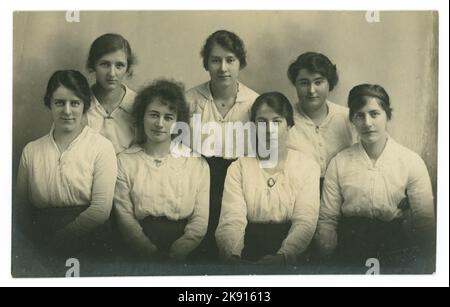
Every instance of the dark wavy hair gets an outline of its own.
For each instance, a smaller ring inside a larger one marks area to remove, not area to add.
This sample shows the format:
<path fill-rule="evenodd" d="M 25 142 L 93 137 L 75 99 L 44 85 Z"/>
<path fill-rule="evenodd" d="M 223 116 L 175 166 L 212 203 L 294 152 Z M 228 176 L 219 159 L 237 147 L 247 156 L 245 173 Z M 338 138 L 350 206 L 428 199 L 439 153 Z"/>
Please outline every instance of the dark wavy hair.
<path fill-rule="evenodd" d="M 171 80 L 159 79 L 139 91 L 135 99 L 132 113 L 134 118 L 137 131 L 136 139 L 136 143 L 141 144 L 145 143 L 146 137 L 144 127 L 144 118 L 147 107 L 154 101 L 158 99 L 164 104 L 168 106 L 170 110 L 174 111 L 176 114 L 177 122 L 184 122 L 189 124 L 189 111 L 184 94 L 184 84 Z"/>
<path fill-rule="evenodd" d="M 245 46 L 243 42 L 239 36 L 232 32 L 225 30 L 219 30 L 210 35 L 206 40 L 204 45 L 201 50 L 200 54 L 203 60 L 203 65 L 206 71 L 208 69 L 208 62 L 210 54 L 214 45 L 217 44 L 223 48 L 233 53 L 239 60 L 240 65 L 240 69 L 245 68 L 247 64 L 246 57 L 246 53 Z"/>
<path fill-rule="evenodd" d="M 292 127 L 295 123 L 294 120 L 293 109 L 291 104 L 286 96 L 279 92 L 268 92 L 264 93 L 257 97 L 251 108 L 250 114 L 251 112 L 250 118 L 252 122 L 256 123 L 256 116 L 257 112 L 261 106 L 265 104 L 275 111 L 278 114 L 282 116 L 286 119 L 288 127 Z"/>
<path fill-rule="evenodd" d="M 101 36 L 96 39 L 92 44 L 90 48 L 86 67 L 90 70 L 95 70 L 96 63 L 100 58 L 106 54 L 118 51 L 119 50 L 123 50 L 127 57 L 127 73 L 131 76 L 133 72 L 133 66 L 137 63 L 136 57 L 132 51 L 129 42 L 122 36 L 118 34 L 113 33 L 109 33 Z"/>
<path fill-rule="evenodd" d="M 379 103 L 379 104 L 386 113 L 388 120 L 392 119 L 392 112 L 393 110 L 390 105 L 390 99 L 388 94 L 385 89 L 381 86 L 376 84 L 362 84 L 355 86 L 350 90 L 348 98 L 349 116 L 351 122 L 355 113 L 363 107 L 364 107 L 367 102 L 369 98 L 377 98 Z"/>
<path fill-rule="evenodd" d="M 318 73 L 325 77 L 329 84 L 329 90 L 332 91 L 338 82 L 338 77 L 336 65 L 331 62 L 328 57 L 320 53 L 312 52 L 307 52 L 300 55 L 289 67 L 287 73 L 289 79 L 294 86 L 300 69 L 306 69 L 312 73 Z"/>
<path fill-rule="evenodd" d="M 92 96 L 91 90 L 88 82 L 84 75 L 78 71 L 74 70 L 60 70 L 53 73 L 48 82 L 46 92 L 44 96 L 44 104 L 51 110 L 51 103 L 52 97 L 54 93 L 59 87 L 63 86 L 70 90 L 78 97 L 83 101 L 83 114 L 90 108 Z"/>

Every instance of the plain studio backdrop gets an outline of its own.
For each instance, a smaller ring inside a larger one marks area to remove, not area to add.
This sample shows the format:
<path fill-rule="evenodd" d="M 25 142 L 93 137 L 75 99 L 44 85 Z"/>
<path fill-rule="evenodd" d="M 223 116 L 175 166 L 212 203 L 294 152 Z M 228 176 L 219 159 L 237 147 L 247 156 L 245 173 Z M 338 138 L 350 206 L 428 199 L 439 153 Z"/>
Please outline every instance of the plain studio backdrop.
<path fill-rule="evenodd" d="M 94 80 L 85 67 L 89 48 L 94 39 L 105 33 L 119 33 L 127 39 L 138 58 L 138 63 L 134 70 L 134 76 L 125 82 L 133 89 L 138 90 L 156 78 L 166 77 L 183 82 L 187 89 L 208 80 L 209 76 L 203 67 L 199 52 L 207 36 L 216 30 L 225 29 L 237 33 L 246 44 L 248 65 L 240 74 L 240 81 L 259 93 L 270 91 L 279 91 L 285 94 L 293 103 L 297 102 L 295 89 L 290 83 L 286 74 L 288 66 L 301 52 L 318 51 L 328 56 L 337 65 L 340 81 L 330 96 L 330 100 L 345 106 L 349 90 L 358 83 L 376 83 L 382 85 L 389 93 L 394 110 L 389 129 L 391 135 L 400 143 L 420 154 L 425 161 L 432 179 L 433 189 L 436 196 L 438 94 L 438 12 L 382 12 L 368 16 L 367 12 L 331 11 L 173 11 L 113 12 L 79 12 L 79 22 L 67 22 L 65 12 L 18 12 L 14 13 L 13 140 L 13 182 L 15 182 L 18 164 L 23 147 L 29 142 L 48 133 L 52 122 L 50 113 L 43 102 L 47 81 L 54 71 L 62 69 L 76 69 L 84 73 L 92 84 Z"/>

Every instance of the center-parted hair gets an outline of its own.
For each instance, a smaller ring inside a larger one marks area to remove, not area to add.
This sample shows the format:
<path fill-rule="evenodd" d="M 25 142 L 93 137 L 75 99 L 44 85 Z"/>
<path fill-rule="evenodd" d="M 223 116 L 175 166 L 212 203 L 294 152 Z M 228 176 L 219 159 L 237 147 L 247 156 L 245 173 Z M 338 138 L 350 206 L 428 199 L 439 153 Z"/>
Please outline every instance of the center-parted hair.
<path fill-rule="evenodd" d="M 351 122 L 355 113 L 359 110 L 365 106 L 369 98 L 377 98 L 379 103 L 382 108 L 386 113 L 388 120 L 391 120 L 393 110 L 390 105 L 390 99 L 388 94 L 385 89 L 381 86 L 376 84 L 362 84 L 355 86 L 350 90 L 348 98 L 349 116 Z"/>
<path fill-rule="evenodd" d="M 329 86 L 329 90 L 332 91 L 338 82 L 338 77 L 336 65 L 332 63 L 328 57 L 320 53 L 314 52 L 307 52 L 300 55 L 289 67 L 287 73 L 289 79 L 294 86 L 298 75 L 301 69 L 306 69 L 312 73 L 319 73 L 327 79 Z"/>
<path fill-rule="evenodd" d="M 210 35 L 206 40 L 200 54 L 203 60 L 203 65 L 206 71 L 208 68 L 208 63 L 209 57 L 213 48 L 214 44 L 217 44 L 223 48 L 231 52 L 239 59 L 240 65 L 240 69 L 245 68 L 247 64 L 246 57 L 246 53 L 245 46 L 242 40 L 239 36 L 232 32 L 225 30 L 219 30 Z"/>
<path fill-rule="evenodd" d="M 294 114 L 292 106 L 290 102 L 286 96 L 279 92 L 268 92 L 264 93 L 257 97 L 253 105 L 252 105 L 250 113 L 251 113 L 250 120 L 256 124 L 256 115 L 259 109 L 264 105 L 268 106 L 275 112 L 286 119 L 288 127 L 291 127 L 295 125 L 294 118 Z"/>
<path fill-rule="evenodd" d="M 177 122 L 184 122 L 189 124 L 189 111 L 185 97 L 183 84 L 178 82 L 164 79 L 159 79 L 139 91 L 135 99 L 133 109 L 133 115 L 137 131 L 136 141 L 139 145 L 145 143 L 146 137 L 144 127 L 144 118 L 147 107 L 153 102 L 157 100 L 163 104 L 168 106 L 171 111 L 175 112 Z"/>
<path fill-rule="evenodd" d="M 90 108 L 92 96 L 92 93 L 88 82 L 84 75 L 78 71 L 74 70 L 60 70 L 53 73 L 48 82 L 46 92 L 44 96 L 44 104 L 51 110 L 51 103 L 52 97 L 54 93 L 59 87 L 63 86 L 71 91 L 79 98 L 83 101 L 83 114 Z"/>
<path fill-rule="evenodd" d="M 95 66 L 97 61 L 102 57 L 107 54 L 115 52 L 119 50 L 123 50 L 127 57 L 127 72 L 132 76 L 132 69 L 136 62 L 136 57 L 132 51 L 131 47 L 128 41 L 122 36 L 118 34 L 113 33 L 109 33 L 101 36 L 95 39 L 90 48 L 87 63 L 87 68 L 90 70 L 95 70 Z"/>

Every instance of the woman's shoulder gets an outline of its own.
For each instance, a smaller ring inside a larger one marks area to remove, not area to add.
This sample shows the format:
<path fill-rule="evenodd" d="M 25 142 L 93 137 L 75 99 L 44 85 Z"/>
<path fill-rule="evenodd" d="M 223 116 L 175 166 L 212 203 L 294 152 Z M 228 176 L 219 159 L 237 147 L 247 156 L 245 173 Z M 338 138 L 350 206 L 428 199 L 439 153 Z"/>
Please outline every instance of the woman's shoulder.
<path fill-rule="evenodd" d="M 238 99 L 243 101 L 247 101 L 253 104 L 254 100 L 260 95 L 258 93 L 244 84 L 243 83 L 239 83 L 239 88 Z"/>
<path fill-rule="evenodd" d="M 187 90 L 185 94 L 186 98 L 187 99 L 192 98 L 190 99 L 197 98 L 201 98 L 199 97 L 207 98 L 209 94 L 209 90 L 208 86 L 209 82 L 205 82 L 191 88 Z"/>
<path fill-rule="evenodd" d="M 123 98 L 122 103 L 120 107 L 126 111 L 127 112 L 131 114 L 133 109 L 134 104 L 137 93 L 128 87 L 129 86 L 124 85 L 125 89 L 125 94 Z"/>
<path fill-rule="evenodd" d="M 133 159 L 133 157 L 136 157 L 138 153 L 144 150 L 140 145 L 136 144 L 135 144 L 128 148 L 126 149 L 117 155 L 118 159 Z"/>
<path fill-rule="evenodd" d="M 417 164 L 418 163 L 422 163 L 423 161 L 422 157 L 416 152 L 409 148 L 399 143 L 395 140 L 393 138 L 389 138 L 389 144 L 388 142 L 390 156 L 396 159 L 403 161 L 405 165 L 409 166 L 413 166 Z"/>
<path fill-rule="evenodd" d="M 24 154 L 29 154 L 38 153 L 44 151 L 45 151 L 46 147 L 51 143 L 50 135 L 46 133 L 46 135 L 40 137 L 26 144 L 23 150 Z"/>
<path fill-rule="evenodd" d="M 327 103 L 331 111 L 335 114 L 344 115 L 348 117 L 349 111 L 348 107 L 341 105 L 331 101 L 327 100 Z"/>
<path fill-rule="evenodd" d="M 86 141 L 93 145 L 91 149 L 97 148 L 100 149 L 112 149 L 114 152 L 114 148 L 110 140 L 108 139 L 97 131 L 92 128 L 88 126 L 84 126 L 85 133 L 85 137 Z"/>

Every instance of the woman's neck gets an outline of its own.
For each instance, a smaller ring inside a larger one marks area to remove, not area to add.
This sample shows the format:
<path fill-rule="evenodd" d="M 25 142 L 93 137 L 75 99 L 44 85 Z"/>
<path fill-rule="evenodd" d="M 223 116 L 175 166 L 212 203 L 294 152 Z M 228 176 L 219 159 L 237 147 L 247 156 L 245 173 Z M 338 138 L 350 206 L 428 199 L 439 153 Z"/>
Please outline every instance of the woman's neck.
<path fill-rule="evenodd" d="M 163 158 L 170 154 L 170 146 L 171 142 L 153 143 L 148 141 L 143 144 L 144 151 L 149 155 L 155 158 Z"/>
<path fill-rule="evenodd" d="M 325 102 L 319 109 L 311 111 L 303 110 L 305 109 L 301 108 L 301 104 L 299 104 L 300 111 L 307 115 L 314 123 L 315 125 L 319 125 L 325 120 L 328 115 L 329 111 L 328 106 Z"/>
<path fill-rule="evenodd" d="M 215 84 L 212 81 L 210 84 L 210 88 L 213 98 L 222 100 L 231 99 L 236 97 L 238 88 L 238 84 L 234 83 L 233 85 L 227 86 L 222 86 Z"/>
<path fill-rule="evenodd" d="M 378 141 L 374 143 L 367 143 L 361 142 L 363 147 L 370 159 L 374 162 L 376 162 L 381 155 L 384 150 L 387 143 L 388 138 L 387 136 L 383 138 L 382 138 Z"/>
<path fill-rule="evenodd" d="M 74 140 L 79 136 L 82 131 L 84 127 L 84 126 L 80 125 L 80 127 L 74 130 L 69 132 L 61 131 L 59 129 L 55 128 L 53 131 L 53 138 L 59 149 L 61 153 L 65 151 Z"/>
<path fill-rule="evenodd" d="M 120 104 L 125 94 L 125 90 L 124 86 L 121 86 L 114 89 L 115 90 L 108 91 L 103 88 L 96 83 L 93 87 L 93 92 L 95 96 L 101 105 L 108 106 L 114 106 Z"/>

